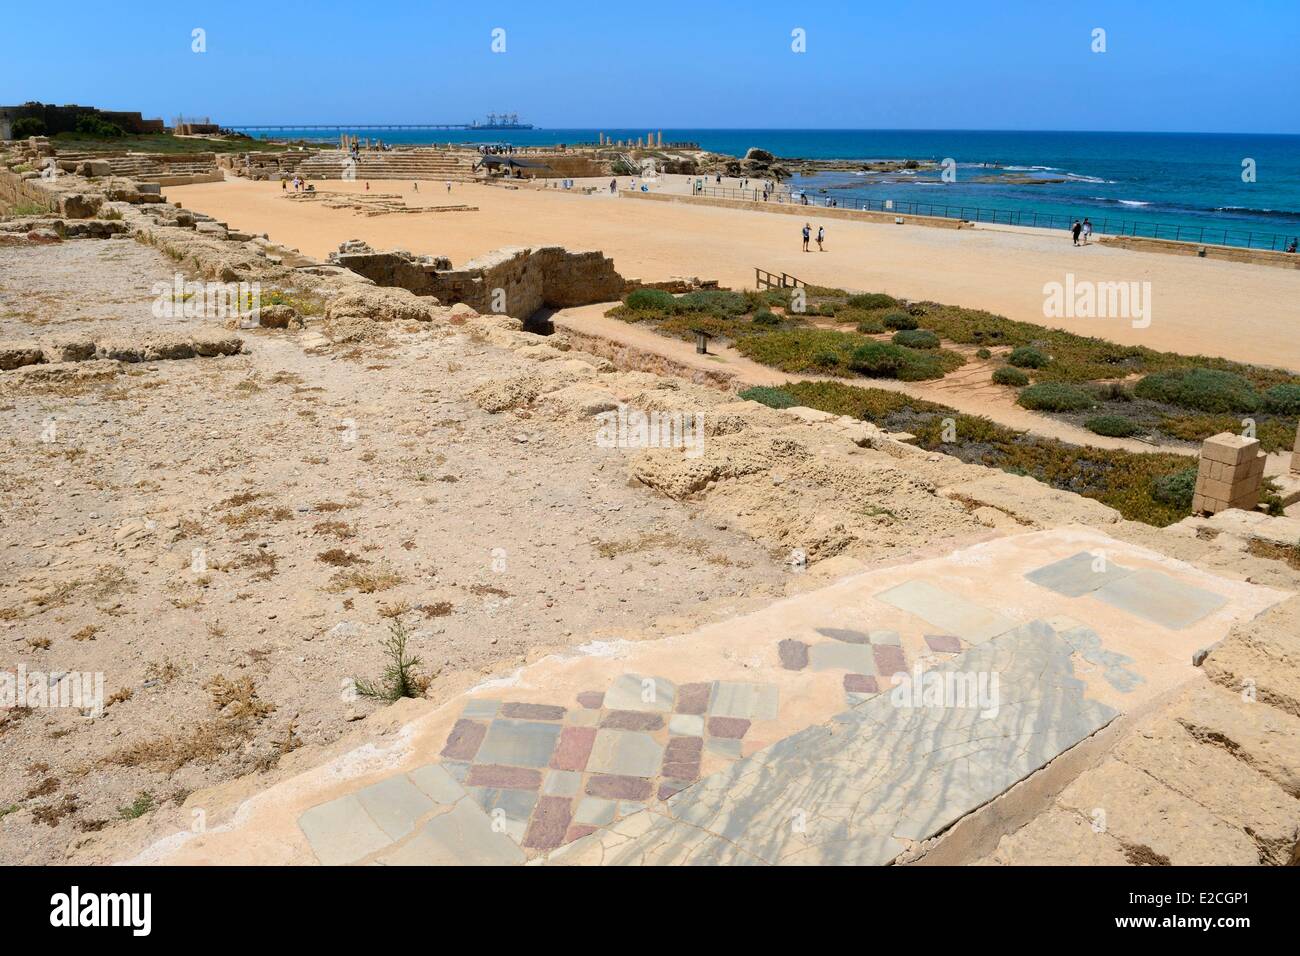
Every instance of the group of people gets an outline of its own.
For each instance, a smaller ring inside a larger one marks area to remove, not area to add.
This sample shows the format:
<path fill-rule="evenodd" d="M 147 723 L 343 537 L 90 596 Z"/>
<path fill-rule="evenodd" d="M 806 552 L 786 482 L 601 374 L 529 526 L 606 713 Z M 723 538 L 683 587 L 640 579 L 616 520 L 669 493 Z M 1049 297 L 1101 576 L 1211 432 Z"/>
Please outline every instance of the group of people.
<path fill-rule="evenodd" d="M 307 183 L 306 179 L 296 174 L 291 180 L 281 179 L 282 191 L 286 191 L 291 181 L 294 192 L 305 191 L 314 192 L 315 188 Z"/>
<path fill-rule="evenodd" d="M 801 231 L 803 252 L 810 252 L 810 242 L 813 238 L 810 224 L 806 222 Z M 825 229 L 824 225 L 819 225 L 816 232 L 815 240 L 818 246 L 818 252 L 824 252 Z"/>
<path fill-rule="evenodd" d="M 1093 232 L 1093 226 L 1089 218 L 1085 217 L 1081 222 L 1076 219 L 1071 228 L 1074 246 L 1086 245 L 1091 237 Z"/>

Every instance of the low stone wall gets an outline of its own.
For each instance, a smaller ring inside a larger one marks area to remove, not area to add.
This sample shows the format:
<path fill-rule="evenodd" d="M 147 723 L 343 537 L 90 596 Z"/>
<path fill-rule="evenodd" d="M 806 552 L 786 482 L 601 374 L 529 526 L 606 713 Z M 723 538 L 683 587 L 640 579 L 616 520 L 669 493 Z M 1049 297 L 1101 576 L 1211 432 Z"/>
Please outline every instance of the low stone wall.
<path fill-rule="evenodd" d="M 1102 236 L 1099 241 L 1104 244 L 1132 250 L 1170 254 L 1294 269 L 1300 269 L 1300 255 L 1281 252 L 1150 238 L 1123 236 Z"/>
<path fill-rule="evenodd" d="M 886 212 L 867 211 L 844 208 L 828 208 L 821 206 L 804 206 L 798 204 L 727 199 L 704 196 L 686 196 L 661 193 L 622 190 L 619 197 L 662 202 L 675 202 L 724 208 L 767 212 L 807 218 L 832 219 L 895 224 L 900 220 L 902 224 L 919 225 L 950 229 L 974 228 L 974 224 L 961 220 Z"/>
<path fill-rule="evenodd" d="M 168 176 L 167 175 L 150 177 L 147 181 L 161 186 L 178 186 L 219 182 L 224 181 L 224 175 L 218 171 L 214 173 Z"/>
<path fill-rule="evenodd" d="M 4 169 L 0 169 L 0 214 L 10 214 L 17 206 L 34 206 L 50 212 L 57 211 L 57 199 L 50 191 L 31 184 L 30 180 L 24 180 L 21 175 Z"/>

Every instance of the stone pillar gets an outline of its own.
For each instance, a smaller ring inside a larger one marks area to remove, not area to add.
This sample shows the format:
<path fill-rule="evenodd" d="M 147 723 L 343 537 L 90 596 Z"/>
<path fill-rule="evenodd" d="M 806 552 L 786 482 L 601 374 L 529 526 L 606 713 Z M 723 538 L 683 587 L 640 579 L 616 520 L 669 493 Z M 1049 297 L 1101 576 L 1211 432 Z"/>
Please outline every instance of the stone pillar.
<path fill-rule="evenodd" d="M 661 129 L 657 134 L 657 146 L 662 148 L 663 144 L 663 135 Z"/>
<path fill-rule="evenodd" d="M 1260 452 L 1258 440 L 1225 432 L 1204 440 L 1201 451 L 1192 508 L 1195 513 L 1215 513 L 1227 509 L 1254 510 L 1259 502 L 1266 456 Z"/>

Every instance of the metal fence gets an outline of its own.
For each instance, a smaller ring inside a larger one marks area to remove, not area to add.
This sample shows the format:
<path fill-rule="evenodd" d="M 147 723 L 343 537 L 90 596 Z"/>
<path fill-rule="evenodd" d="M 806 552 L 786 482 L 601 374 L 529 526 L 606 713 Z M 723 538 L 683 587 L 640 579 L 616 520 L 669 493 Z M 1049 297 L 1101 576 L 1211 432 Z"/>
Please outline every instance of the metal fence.
<path fill-rule="evenodd" d="M 835 207 L 827 207 L 826 202 L 815 202 L 810 198 L 808 208 L 834 208 L 902 215 L 925 216 L 992 224 L 1068 230 L 1081 217 L 1020 210 L 994 209 L 967 205 L 886 200 L 835 200 Z M 1286 251 L 1295 237 L 1282 234 L 1235 230 L 1209 225 L 1184 225 L 1104 218 L 1093 221 L 1094 234 L 1137 237 L 1278 251 Z M 739 189 L 726 187 L 708 186 L 694 190 L 695 195 L 750 201 L 764 201 L 762 188 Z M 766 201 L 778 204 L 803 205 L 802 201 L 786 186 L 771 193 Z"/>

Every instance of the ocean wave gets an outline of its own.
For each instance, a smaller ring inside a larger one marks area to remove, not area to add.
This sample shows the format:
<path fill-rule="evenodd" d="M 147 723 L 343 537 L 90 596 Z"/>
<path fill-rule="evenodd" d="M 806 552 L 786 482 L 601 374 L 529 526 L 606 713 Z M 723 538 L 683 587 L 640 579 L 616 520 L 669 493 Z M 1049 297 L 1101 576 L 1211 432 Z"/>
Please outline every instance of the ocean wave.
<path fill-rule="evenodd" d="M 1230 213 L 1235 215 L 1254 216 L 1300 220 L 1300 212 L 1289 210 L 1280 210 L 1265 208 L 1257 208 L 1231 205 L 1214 207 L 1213 211 Z"/>

